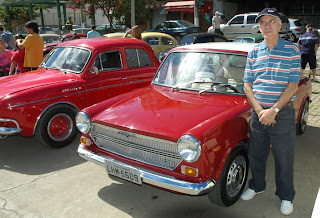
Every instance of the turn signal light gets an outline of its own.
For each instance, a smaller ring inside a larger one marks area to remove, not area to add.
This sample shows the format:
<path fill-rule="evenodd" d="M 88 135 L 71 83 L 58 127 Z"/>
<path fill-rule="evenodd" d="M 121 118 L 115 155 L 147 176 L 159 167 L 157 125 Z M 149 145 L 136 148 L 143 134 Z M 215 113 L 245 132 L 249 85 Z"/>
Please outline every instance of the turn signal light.
<path fill-rule="evenodd" d="M 181 170 L 182 174 L 189 176 L 196 177 L 198 176 L 198 169 L 186 166 L 182 165 L 184 166 L 181 166 Z"/>
<path fill-rule="evenodd" d="M 84 145 L 89 146 L 92 144 L 90 139 L 86 137 L 82 136 L 80 138 L 80 143 Z"/>

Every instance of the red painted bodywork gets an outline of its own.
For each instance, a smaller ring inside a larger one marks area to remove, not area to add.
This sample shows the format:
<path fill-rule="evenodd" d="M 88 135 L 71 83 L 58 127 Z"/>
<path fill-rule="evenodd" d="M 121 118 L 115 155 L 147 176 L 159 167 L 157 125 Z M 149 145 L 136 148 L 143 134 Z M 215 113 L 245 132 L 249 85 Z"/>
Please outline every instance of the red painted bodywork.
<path fill-rule="evenodd" d="M 205 182 L 213 179 L 217 181 L 223 169 L 225 163 L 231 151 L 237 144 L 247 141 L 249 136 L 249 125 L 251 114 L 251 107 L 245 95 L 211 93 L 205 92 L 200 95 L 199 92 L 184 90 L 173 91 L 170 87 L 166 87 L 152 84 L 150 86 L 107 100 L 96 105 L 82 110 L 87 113 L 93 122 L 134 133 L 157 138 L 171 141 L 176 143 L 181 136 L 189 134 L 197 138 L 201 145 L 202 151 L 200 158 L 196 162 L 190 163 L 183 161 L 173 171 L 134 160 L 109 152 L 98 147 L 94 142 L 85 148 L 96 154 L 103 155 L 135 167 L 144 169 L 174 177 L 179 180 L 188 181 L 198 183 Z M 302 78 L 297 93 L 297 97 L 294 103 L 296 110 L 296 119 L 299 119 L 301 111 L 304 101 L 310 101 L 311 91 L 311 81 L 307 78 Z M 206 48 L 206 44 L 198 47 L 186 47 L 173 49 L 176 51 L 191 51 L 197 50 L 206 51 L 214 51 L 230 53 L 247 54 L 244 50 L 221 48 L 216 49 Z M 181 174 L 181 165 L 189 166 L 198 169 L 199 173 L 198 177 L 192 177 Z M 84 134 L 84 136 L 90 138 L 90 134 Z"/>
<path fill-rule="evenodd" d="M 80 110 L 91 105 L 115 96 L 149 85 L 159 65 L 159 62 L 150 46 L 141 40 L 122 38 L 114 38 L 110 39 L 104 38 L 98 39 L 80 39 L 62 43 L 58 46 L 72 46 L 84 48 L 91 50 L 92 54 L 88 63 L 80 74 L 73 73 L 52 69 L 39 68 L 38 70 L 12 76 L 1 77 L 0 80 L 1 87 L 0 92 L 0 118 L 13 119 L 17 121 L 23 130 L 20 134 L 29 137 L 33 135 L 38 120 L 45 111 L 52 106 L 58 104 L 65 104 Z M 121 55 L 123 69 L 119 70 L 109 71 L 105 73 L 101 72 L 97 75 L 90 72 L 90 68 L 94 60 L 99 53 L 111 50 L 119 50 Z M 142 49 L 148 53 L 154 65 L 129 69 L 127 65 L 125 51 L 126 48 L 135 48 Z"/>

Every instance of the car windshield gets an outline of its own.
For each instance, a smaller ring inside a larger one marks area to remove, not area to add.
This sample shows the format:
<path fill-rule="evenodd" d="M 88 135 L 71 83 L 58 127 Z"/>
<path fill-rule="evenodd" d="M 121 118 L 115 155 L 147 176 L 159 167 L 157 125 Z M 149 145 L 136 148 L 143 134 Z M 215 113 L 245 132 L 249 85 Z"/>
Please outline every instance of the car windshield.
<path fill-rule="evenodd" d="M 252 38 L 244 38 L 238 37 L 240 38 L 237 38 L 233 41 L 236 42 L 250 43 L 254 43 L 255 40 Z"/>
<path fill-rule="evenodd" d="M 84 49 L 73 47 L 56 47 L 50 54 L 45 59 L 40 66 L 40 67 L 53 69 L 58 69 L 70 72 L 79 73 L 81 73 L 86 65 L 89 59 L 90 55 L 90 51 Z"/>
<path fill-rule="evenodd" d="M 153 81 L 153 84 L 161 85 L 171 87 L 174 92 L 174 90 L 187 89 L 197 91 L 201 94 L 206 91 L 211 92 L 244 93 L 243 88 L 243 79 L 246 62 L 246 56 L 242 55 L 206 52 L 171 52 L 165 60 L 159 69 Z"/>
<path fill-rule="evenodd" d="M 193 44 L 195 40 L 195 36 L 188 36 L 189 35 L 182 37 L 182 38 L 178 43 L 179 46 L 191 44 Z"/>

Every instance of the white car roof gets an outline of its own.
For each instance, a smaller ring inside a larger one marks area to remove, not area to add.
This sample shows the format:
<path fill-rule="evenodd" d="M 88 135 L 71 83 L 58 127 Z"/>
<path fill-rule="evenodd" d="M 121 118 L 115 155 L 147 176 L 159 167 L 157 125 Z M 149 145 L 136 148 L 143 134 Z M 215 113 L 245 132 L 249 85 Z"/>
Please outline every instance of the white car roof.
<path fill-rule="evenodd" d="M 177 47 L 173 49 L 172 50 L 172 51 L 181 50 L 199 50 L 203 51 L 208 50 L 218 50 L 223 52 L 248 53 L 251 51 L 252 47 L 256 45 L 258 43 L 247 43 L 227 42 L 211 42 L 209 43 L 203 43 L 193 44 L 182 46 Z"/>

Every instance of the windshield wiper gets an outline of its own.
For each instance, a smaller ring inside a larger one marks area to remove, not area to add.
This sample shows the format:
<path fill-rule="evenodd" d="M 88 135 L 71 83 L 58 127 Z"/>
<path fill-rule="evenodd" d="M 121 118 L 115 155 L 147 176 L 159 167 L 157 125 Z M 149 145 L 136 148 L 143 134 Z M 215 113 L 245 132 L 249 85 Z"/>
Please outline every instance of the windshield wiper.
<path fill-rule="evenodd" d="M 230 83 L 214 82 L 203 82 L 206 83 L 212 83 L 211 87 L 208 89 L 203 90 L 199 91 L 200 96 L 203 92 L 206 92 L 211 91 L 214 86 L 225 86 L 230 89 L 234 91 L 235 93 L 239 93 L 239 91 L 234 87 L 231 85 L 242 85 L 245 83 Z"/>
<path fill-rule="evenodd" d="M 49 69 L 53 69 L 60 70 L 62 69 L 56 66 L 51 66 L 53 67 L 49 67 Z"/>

